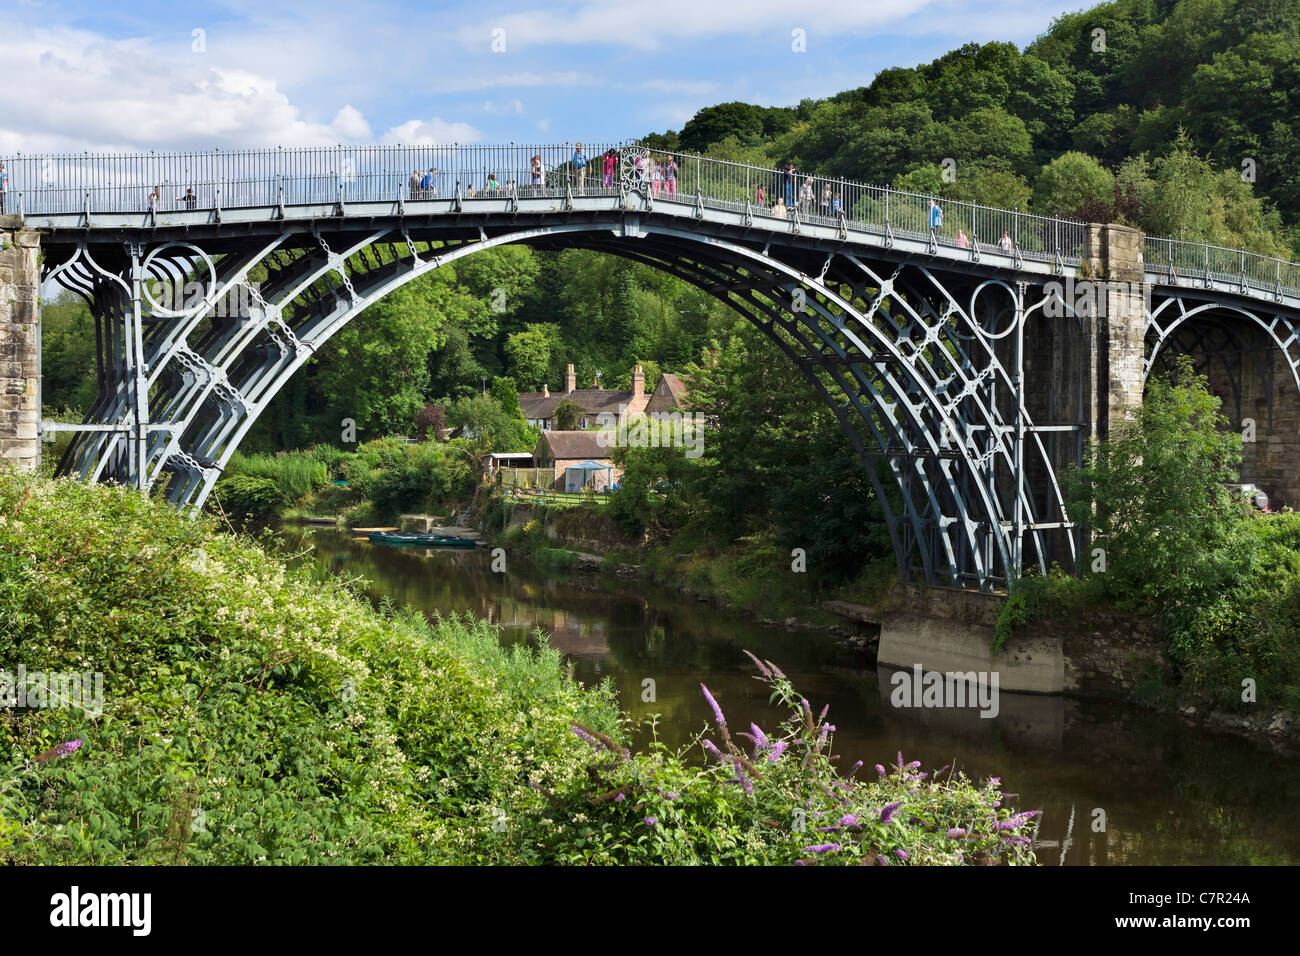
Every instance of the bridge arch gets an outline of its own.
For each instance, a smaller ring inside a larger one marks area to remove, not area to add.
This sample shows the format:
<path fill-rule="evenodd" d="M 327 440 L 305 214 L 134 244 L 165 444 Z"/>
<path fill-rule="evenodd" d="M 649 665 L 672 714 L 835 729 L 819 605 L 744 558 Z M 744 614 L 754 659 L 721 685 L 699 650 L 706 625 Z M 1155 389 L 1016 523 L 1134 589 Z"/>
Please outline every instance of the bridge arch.
<path fill-rule="evenodd" d="M 1024 433 L 1010 441 L 1010 426 L 992 396 L 996 386 L 1009 395 L 1016 376 L 996 360 L 990 332 L 978 301 L 988 289 L 1000 289 L 1011 328 L 1025 315 L 1024 286 L 984 282 L 964 302 L 920 262 L 870 263 L 855 255 L 829 254 L 817 275 L 764 249 L 683 229 L 672 223 L 643 223 L 630 229 L 583 222 L 561 222 L 469 238 L 422 254 L 408 232 L 385 228 L 354 234 L 336 250 L 321 232 L 312 233 L 317 250 L 294 249 L 288 233 L 212 260 L 199 249 L 167 259 L 170 274 L 211 273 L 200 304 L 185 310 L 161 310 L 135 348 L 146 359 L 139 382 L 123 377 L 93 413 L 101 421 L 121 420 L 128 413 L 131 388 L 150 389 L 155 419 L 175 423 L 164 439 L 141 451 L 145 488 L 165 481 L 168 499 L 182 506 L 201 507 L 239 442 L 277 392 L 320 346 L 370 304 L 441 265 L 492 247 L 516 243 L 581 246 L 632 258 L 668 271 L 724 300 L 774 341 L 827 402 L 860 456 L 881 504 L 904 578 L 915 568 L 927 582 L 990 588 L 1020 565 L 1021 535 L 1033 537 L 1038 565 L 1045 570 L 1050 557 L 1035 504 L 1022 485 L 1007 492 L 1005 474 L 1020 463 Z M 61 467 L 97 479 L 120 476 L 125 440 L 104 432 L 89 434 L 69 448 Z M 222 321 L 214 308 L 230 291 L 249 286 L 249 276 L 259 265 L 268 271 L 251 322 Z M 74 286 L 123 288 L 121 277 L 88 257 L 73 256 L 49 274 Z M 896 515 L 874 465 L 883 459 L 894 480 L 903 513 Z M 1069 525 L 1055 484 L 1048 493 L 1058 525 Z M 384 245 L 404 255 L 372 255 L 371 250 Z M 930 298 L 915 290 L 929 284 Z"/>

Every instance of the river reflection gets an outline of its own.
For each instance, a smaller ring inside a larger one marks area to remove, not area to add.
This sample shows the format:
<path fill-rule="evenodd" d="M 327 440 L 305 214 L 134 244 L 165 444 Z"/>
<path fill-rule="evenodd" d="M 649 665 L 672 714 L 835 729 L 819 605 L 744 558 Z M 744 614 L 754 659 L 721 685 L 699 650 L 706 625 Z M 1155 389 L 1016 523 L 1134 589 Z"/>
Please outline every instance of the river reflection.
<path fill-rule="evenodd" d="M 1299 763 L 1237 738 L 1192 731 L 1173 718 L 1114 703 L 1003 693 L 996 718 L 982 718 L 977 710 L 901 709 L 891 706 L 889 676 L 821 631 L 785 631 L 635 582 L 607 581 L 595 588 L 548 579 L 516 566 L 507 574 L 493 574 L 486 551 L 416 551 L 375 546 L 333 529 L 283 529 L 285 546 L 322 570 L 365 577 L 369 594 L 434 613 L 470 613 L 499 625 L 503 644 L 530 641 L 539 627 L 572 664 L 576 677 L 586 683 L 610 680 L 624 709 L 636 718 L 660 713 L 659 735 L 673 745 L 686 744 L 712 719 L 698 685 L 705 680 L 733 724 L 772 727 L 784 715 L 770 706 L 742 647 L 777 663 L 817 709 L 828 703 L 842 765 L 890 763 L 899 751 L 930 769 L 951 763 L 974 778 L 998 775 L 1021 807 L 1043 809 L 1038 855 L 1051 865 L 1182 864 L 1285 864 L 1300 861 Z M 655 701 L 643 702 L 647 680 L 654 681 Z"/>

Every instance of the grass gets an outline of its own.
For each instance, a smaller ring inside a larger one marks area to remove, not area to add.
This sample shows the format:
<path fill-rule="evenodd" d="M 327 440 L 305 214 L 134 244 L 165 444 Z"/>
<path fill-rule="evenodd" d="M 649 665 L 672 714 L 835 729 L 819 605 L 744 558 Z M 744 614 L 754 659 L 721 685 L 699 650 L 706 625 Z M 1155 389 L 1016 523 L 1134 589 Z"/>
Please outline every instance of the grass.
<path fill-rule="evenodd" d="M 718 761 L 704 762 L 705 750 L 630 752 L 616 742 L 632 733 L 606 685 L 585 689 L 567 676 L 562 657 L 549 649 L 501 648 L 497 629 L 477 619 L 426 619 L 401 608 L 374 609 L 348 587 L 294 570 L 247 539 L 219 531 L 213 518 L 190 519 L 129 490 L 14 475 L 0 472 L 0 663 L 32 672 L 99 672 L 104 680 L 102 715 L 70 707 L 20 708 L 0 723 L 0 864 L 555 863 L 1031 862 L 1025 843 L 1032 818 L 1006 808 L 996 783 L 926 775 L 904 762 L 863 782 L 833 766 L 830 730 L 786 684 L 772 686 L 791 706 L 791 718 L 751 751 L 739 751 L 721 725 Z"/>

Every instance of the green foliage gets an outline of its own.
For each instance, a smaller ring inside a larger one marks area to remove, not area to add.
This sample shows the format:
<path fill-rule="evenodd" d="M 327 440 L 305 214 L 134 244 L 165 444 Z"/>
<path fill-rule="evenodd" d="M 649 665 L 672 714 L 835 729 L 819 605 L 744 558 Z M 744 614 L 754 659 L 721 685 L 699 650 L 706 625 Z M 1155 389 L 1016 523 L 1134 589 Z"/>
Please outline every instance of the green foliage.
<path fill-rule="evenodd" d="M 1032 862 L 1023 842 L 1034 816 L 993 806 L 1006 799 L 993 780 L 977 786 L 958 775 L 921 777 L 915 764 L 902 764 L 866 783 L 838 773 L 831 762 L 831 730 L 781 677 L 767 683 L 793 716 L 754 752 L 745 753 L 721 729 L 725 768 L 664 751 L 628 752 L 613 741 L 630 731 L 606 684 L 589 690 L 568 678 L 557 651 L 501 647 L 495 626 L 452 617 L 430 624 L 418 613 L 378 609 L 335 581 L 322 584 L 243 540 L 128 490 L 0 475 L 0 659 L 42 672 L 95 670 L 103 673 L 103 715 L 72 707 L 20 709 L 0 725 L 0 864 L 105 865 L 692 863 L 852 862 L 884 855 L 892 863 Z"/>
<path fill-rule="evenodd" d="M 1078 152 L 1067 152 L 1043 167 L 1034 187 L 1033 204 L 1035 211 L 1044 215 L 1076 216 L 1092 202 L 1109 203 L 1114 193 L 1114 176 L 1092 157 Z"/>
<path fill-rule="evenodd" d="M 282 493 L 273 478 L 234 474 L 220 479 L 214 487 L 215 504 L 230 517 L 244 516 L 261 517 L 273 514 L 285 501 Z"/>
<path fill-rule="evenodd" d="M 552 415 L 553 427 L 558 430 L 576 430 L 579 422 L 584 413 L 581 407 L 569 399 L 564 399 L 556 407 Z"/>
<path fill-rule="evenodd" d="M 96 371 L 96 340 L 94 320 L 85 301 L 73 292 L 66 291 L 41 305 L 42 384 L 42 402 L 50 407 L 75 411 L 77 421 L 88 411 L 97 394 Z"/>
<path fill-rule="evenodd" d="M 1105 441 L 1098 443 L 1071 489 L 1071 513 L 1088 517 L 1093 542 L 1083 561 L 1088 570 L 1080 581 L 1058 574 L 1018 580 L 996 623 L 994 647 L 1000 650 L 1008 636 L 1031 623 L 1076 621 L 1087 609 L 1115 605 L 1159 619 L 1181 694 L 1221 707 L 1240 708 L 1258 703 L 1295 709 L 1300 703 L 1300 514 L 1256 514 L 1226 486 L 1236 481 L 1242 438 L 1236 431 L 1225 431 L 1218 401 L 1183 358 L 1168 381 L 1155 378 L 1148 385 L 1143 405 Z M 1149 678 L 1148 697 L 1163 697 L 1165 693 Z M 1247 686 L 1254 687 L 1254 702 L 1246 694 Z"/>
<path fill-rule="evenodd" d="M 257 454 L 246 456 L 237 452 L 232 455 L 225 471 L 225 476 L 245 476 L 271 480 L 285 503 L 293 503 L 301 500 L 326 482 L 329 476 L 329 466 L 320 460 L 314 452 L 282 452 L 275 455 Z"/>
<path fill-rule="evenodd" d="M 721 706 L 704 684 L 700 688 L 715 713 L 714 729 L 702 732 L 695 745 L 673 752 L 654 735 L 646 753 L 634 753 L 610 735 L 575 722 L 573 730 L 592 749 L 591 779 L 548 795 L 559 831 L 547 841 L 560 859 L 571 863 L 658 864 L 940 865 L 966 863 L 1034 864 L 1029 844 L 1037 811 L 1017 812 L 1003 805 L 994 781 L 977 786 L 961 774 L 921 773 L 919 760 L 876 767 L 876 779 L 866 783 L 838 770 L 830 756 L 834 728 L 803 699 L 777 667 L 753 657 L 771 701 L 784 707 L 789 717 L 769 733 L 755 726 L 733 735 Z"/>
<path fill-rule="evenodd" d="M 473 488 L 473 472 L 468 456 L 448 451 L 448 446 L 435 443 L 405 445 L 405 454 L 362 482 L 361 489 L 369 497 L 375 518 L 390 520 L 405 512 L 423 512 L 462 499 Z"/>
<path fill-rule="evenodd" d="M 1236 480 L 1241 456 L 1241 434 L 1222 430 L 1227 424 L 1203 377 L 1196 376 L 1189 359 L 1181 357 L 1169 381 L 1155 377 L 1148 383 L 1143 405 L 1132 411 L 1133 421 L 1117 424 L 1110 438 L 1094 447 L 1072 488 L 1071 505 L 1074 514 L 1088 515 L 1094 546 L 1105 550 L 1105 570 L 1100 578 L 1115 597 L 1148 608 L 1190 592 L 1210 592 L 1222 583 L 1224 547 L 1246 506 L 1234 498 L 1227 485 Z"/>

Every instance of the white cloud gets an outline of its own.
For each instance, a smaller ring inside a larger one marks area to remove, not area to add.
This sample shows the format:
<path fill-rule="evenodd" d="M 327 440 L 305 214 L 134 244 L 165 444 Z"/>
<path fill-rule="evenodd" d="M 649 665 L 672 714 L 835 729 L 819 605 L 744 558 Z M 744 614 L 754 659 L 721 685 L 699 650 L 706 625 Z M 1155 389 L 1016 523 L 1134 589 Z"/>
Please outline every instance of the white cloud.
<path fill-rule="evenodd" d="M 62 28 L 34 29 L 17 26 L 0 33 L 0 61 L 6 64 L 6 74 L 23 82 L 0 83 L 0 151 L 9 152 L 145 149 L 192 149 L 236 143 L 247 146 L 292 146 L 325 145 L 370 137 L 370 127 L 361 112 L 349 104 L 339 108 L 330 124 L 308 120 L 274 79 L 250 70 L 218 67 L 213 57 L 186 53 L 165 56 L 143 39 L 107 39 L 89 32 Z"/>
<path fill-rule="evenodd" d="M 355 140 L 364 140 L 371 136 L 371 128 L 360 111 L 349 104 L 341 108 L 329 126 L 345 138 Z"/>
<path fill-rule="evenodd" d="M 459 122 L 448 122 L 436 117 L 427 121 L 411 120 L 392 128 L 383 134 L 380 141 L 385 145 L 399 145 L 426 146 L 476 142 L 481 138 L 481 132 L 470 124 Z"/>

